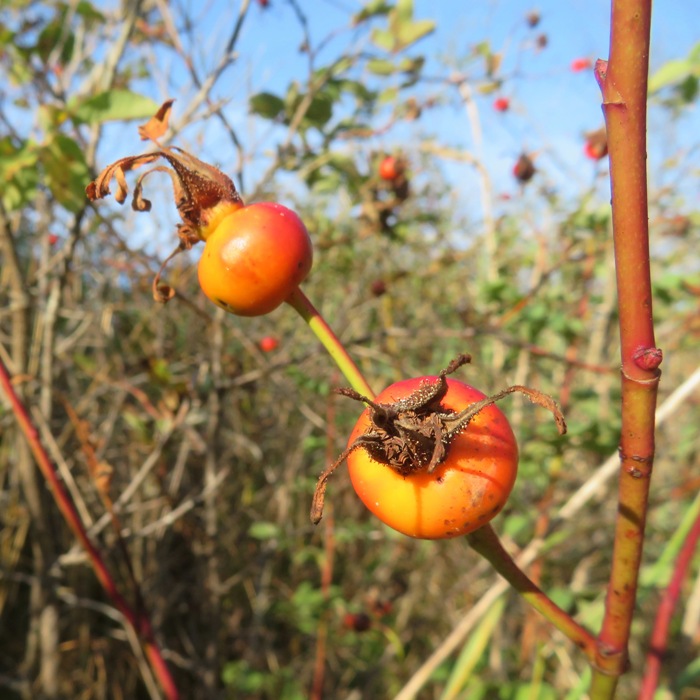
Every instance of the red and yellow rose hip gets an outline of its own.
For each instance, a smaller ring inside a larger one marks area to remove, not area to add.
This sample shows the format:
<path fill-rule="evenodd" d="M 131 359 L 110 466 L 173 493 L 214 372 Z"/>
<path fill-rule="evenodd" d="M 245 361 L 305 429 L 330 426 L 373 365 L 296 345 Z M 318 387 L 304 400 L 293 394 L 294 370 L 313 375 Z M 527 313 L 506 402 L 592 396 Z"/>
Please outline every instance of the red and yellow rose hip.
<path fill-rule="evenodd" d="M 313 254 L 311 241 L 303 222 L 292 210 L 275 203 L 258 203 L 234 209 L 213 227 L 204 228 L 202 235 L 206 244 L 198 265 L 199 283 L 205 295 L 215 303 L 230 312 L 242 316 L 256 316 L 266 314 L 280 306 L 308 275 L 312 265 Z"/>
<path fill-rule="evenodd" d="M 516 479 L 518 462 L 518 447 L 511 427 L 505 416 L 494 404 L 480 411 L 449 445 L 447 455 L 431 474 L 426 471 L 405 476 L 373 459 L 366 449 L 359 448 L 350 453 L 347 459 L 348 470 L 353 488 L 366 507 L 383 522 L 399 532 L 415 538 L 430 539 L 452 538 L 474 531 L 494 518 L 505 505 Z M 461 381 L 447 379 L 447 393 L 440 402 L 441 409 L 458 413 L 487 396 Z M 423 381 L 438 381 L 437 376 L 398 381 L 379 394 L 375 401 L 390 403 L 404 398 L 419 388 Z M 370 429 L 370 409 L 366 409 L 359 418 L 349 438 L 348 446 Z"/>

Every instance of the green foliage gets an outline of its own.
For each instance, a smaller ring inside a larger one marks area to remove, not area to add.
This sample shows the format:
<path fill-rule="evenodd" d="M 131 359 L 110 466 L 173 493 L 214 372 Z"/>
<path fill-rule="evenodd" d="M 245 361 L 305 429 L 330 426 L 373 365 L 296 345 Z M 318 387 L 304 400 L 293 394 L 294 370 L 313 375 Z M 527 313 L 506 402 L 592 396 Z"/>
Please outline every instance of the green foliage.
<path fill-rule="evenodd" d="M 110 121 L 122 121 L 138 119 L 147 119 L 157 110 L 158 104 L 152 99 L 129 90 L 115 89 L 102 92 L 98 94 L 68 102 L 67 107 L 68 115 L 78 124 L 84 124 L 95 125 Z"/>
<path fill-rule="evenodd" d="M 700 42 L 690 52 L 688 56 L 682 59 L 671 60 L 662 65 L 649 79 L 649 92 L 653 95 L 664 90 L 671 89 L 675 102 L 687 105 L 696 101 L 700 92 Z"/>

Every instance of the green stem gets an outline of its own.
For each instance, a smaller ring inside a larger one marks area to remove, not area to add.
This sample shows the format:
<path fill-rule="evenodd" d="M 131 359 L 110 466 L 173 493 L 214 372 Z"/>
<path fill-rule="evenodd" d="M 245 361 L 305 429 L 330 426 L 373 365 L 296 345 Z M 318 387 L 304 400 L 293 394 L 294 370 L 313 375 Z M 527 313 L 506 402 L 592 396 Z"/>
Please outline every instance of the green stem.
<path fill-rule="evenodd" d="M 558 606 L 527 577 L 504 548 L 498 536 L 489 524 L 466 536 L 471 547 L 490 562 L 499 574 L 504 577 L 523 598 L 580 648 L 591 662 L 595 661 L 597 649 L 595 637 Z"/>
<path fill-rule="evenodd" d="M 306 322 L 336 363 L 342 373 L 353 389 L 369 398 L 374 398 L 374 393 L 359 369 L 347 352 L 341 342 L 321 315 L 301 289 L 297 288 L 286 301 L 289 305 L 293 307 Z"/>
<path fill-rule="evenodd" d="M 612 565 L 606 600 L 606 610 L 599 637 L 590 695 L 594 700 L 607 700 L 614 697 L 618 678 L 628 667 L 628 645 L 637 592 L 654 452 L 655 411 L 661 351 L 655 348 L 649 251 L 646 163 L 646 120 L 651 8 L 651 0 L 612 0 L 610 56 L 607 64 L 601 61 L 596 67 L 596 76 L 601 86 L 609 147 L 613 229 L 619 308 L 619 319 L 622 365 L 622 382 L 619 496 Z"/>

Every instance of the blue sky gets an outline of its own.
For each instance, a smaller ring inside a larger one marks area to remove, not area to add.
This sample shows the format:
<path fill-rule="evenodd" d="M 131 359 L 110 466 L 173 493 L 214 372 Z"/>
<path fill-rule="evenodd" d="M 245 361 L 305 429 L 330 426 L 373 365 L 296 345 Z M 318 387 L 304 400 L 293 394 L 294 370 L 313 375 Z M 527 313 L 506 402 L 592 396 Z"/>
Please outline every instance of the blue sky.
<path fill-rule="evenodd" d="M 503 53 L 503 72 L 510 77 L 502 91 L 511 101 L 511 109 L 503 115 L 493 111 L 493 94 L 477 100 L 484 136 L 483 158 L 495 184 L 496 195 L 516 191 L 510 169 L 521 150 L 538 152 L 539 182 L 574 195 L 591 184 L 596 167 L 582 155 L 583 133 L 603 125 L 600 94 L 591 71 L 573 73 L 569 67 L 574 58 L 605 58 L 608 52 L 610 0 L 550 0 L 533 4 L 524 0 L 414 0 L 416 19 L 436 19 L 438 29 L 407 52 L 412 55 L 423 54 L 428 58 L 424 74 L 446 76 L 446 65 L 466 55 L 474 45 L 487 40 L 494 51 Z M 304 81 L 308 74 L 308 57 L 298 50 L 303 37 L 297 17 L 287 0 L 271 0 L 266 10 L 253 1 L 237 47 L 238 60 L 221 78 L 214 94 L 227 101 L 226 113 L 244 138 L 261 153 L 273 151 L 284 132 L 249 118 L 247 98 L 256 92 L 269 91 L 282 95 L 292 80 Z M 700 39 L 697 0 L 665 0 L 655 5 L 652 23 L 651 72 L 670 59 L 683 57 Z M 227 41 L 240 3 L 214 0 L 201 4 L 190 0 L 194 57 L 202 75 L 218 61 L 221 46 Z M 473 145 L 463 106 L 454 103 L 433 111 L 417 124 L 398 129 L 371 145 L 386 148 L 410 147 L 429 135 L 458 148 L 471 149 Z M 363 5 L 359 0 L 296 0 L 306 17 L 313 46 L 338 27 L 345 28 L 317 58 L 321 66 L 358 41 L 348 29 L 348 18 Z M 650 161 L 659 163 L 678 144 L 697 145 L 700 121 L 696 104 L 678 123 L 670 125 L 667 115 L 650 110 Z M 226 171 L 235 154 L 227 138 L 219 136 L 214 119 L 199 141 L 189 129 L 177 143 L 216 163 Z M 461 192 L 463 206 L 478 220 L 479 205 L 473 172 L 464 166 L 444 162 L 440 167 Z M 169 96 L 187 100 L 187 78 L 174 61 L 173 82 L 183 94 L 153 95 L 156 100 Z M 537 28 L 529 31 L 524 20 L 527 11 L 538 10 L 542 20 Z M 548 46 L 539 52 L 532 49 L 533 37 L 540 33 L 547 34 Z M 254 181 L 263 164 L 249 166 L 248 182 Z M 423 96 L 440 89 L 429 86 L 418 86 L 415 94 Z M 133 138 L 133 124 L 128 126 L 129 139 Z"/>
<path fill-rule="evenodd" d="M 535 4 L 521 0 L 479 0 L 475 2 L 460 0 L 415 0 L 415 17 L 437 19 L 437 30 L 408 52 L 426 54 L 429 58 L 425 73 L 446 73 L 435 59 L 447 60 L 465 54 L 473 44 L 487 40 L 495 51 L 503 51 L 506 72 L 519 62 L 518 76 L 506 85 L 504 92 L 512 101 L 513 108 L 507 115 L 496 115 L 490 108 L 492 97 L 485 98 L 480 105 L 487 150 L 485 154 L 497 172 L 508 169 L 521 149 L 555 151 L 560 164 L 572 163 L 572 169 L 591 164 L 581 163 L 581 133 L 602 125 L 599 91 L 591 72 L 575 74 L 570 71 L 571 60 L 578 57 L 604 58 L 608 53 L 610 0 L 551 0 Z M 267 11 L 254 6 L 243 32 L 239 48 L 248 82 L 256 90 L 282 91 L 291 79 L 305 77 L 307 68 L 306 57 L 297 50 L 301 37 L 293 11 L 284 0 L 271 0 Z M 700 25 L 696 0 L 666 0 L 654 7 L 651 63 L 652 71 L 667 60 L 685 55 L 700 38 Z M 362 4 L 352 0 L 298 0 L 308 19 L 312 40 L 318 41 L 334 28 L 345 25 L 349 14 Z M 448 109 L 430 113 L 430 129 L 458 145 L 469 146 L 463 115 Z M 524 16 L 531 9 L 539 9 L 542 19 L 534 33 L 545 32 L 548 38 L 548 48 L 538 53 L 521 48 L 534 35 L 525 28 Z M 688 136 L 700 133 L 700 123 L 696 110 L 687 128 Z M 341 44 L 340 40 L 329 44 L 328 56 Z M 226 36 L 230 26 L 220 22 L 221 35 Z M 244 99 L 236 106 L 232 107 L 245 111 Z"/>

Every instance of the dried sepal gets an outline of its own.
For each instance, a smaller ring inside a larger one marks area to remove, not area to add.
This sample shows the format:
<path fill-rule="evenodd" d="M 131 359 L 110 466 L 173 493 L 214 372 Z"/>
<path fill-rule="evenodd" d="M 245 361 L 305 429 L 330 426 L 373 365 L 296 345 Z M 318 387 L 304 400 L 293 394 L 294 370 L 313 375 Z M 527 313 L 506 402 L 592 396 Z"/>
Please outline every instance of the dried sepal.
<path fill-rule="evenodd" d="M 354 443 L 341 454 L 336 461 L 321 474 L 316 485 L 313 496 L 310 516 L 313 524 L 318 524 L 322 518 L 324 506 L 325 496 L 328 480 L 338 467 L 342 464 L 352 451 L 362 446 L 363 442 L 359 437 Z"/>
<path fill-rule="evenodd" d="M 86 191 L 88 198 L 92 201 L 103 198 L 110 194 L 109 184 L 113 178 L 117 181 L 118 189 L 115 198 L 120 203 L 124 203 L 129 192 L 124 173 L 161 158 L 167 160 L 171 167 L 158 166 L 144 174 L 137 180 L 131 206 L 138 211 L 149 211 L 151 202 L 143 198 L 142 189 L 143 180 L 152 172 L 167 172 L 172 178 L 175 203 L 182 220 L 177 233 L 187 232 L 187 238 L 191 239 L 191 233 L 203 229 L 209 221 L 213 211 L 220 205 L 228 203 L 237 206 L 242 206 L 243 202 L 230 178 L 218 169 L 177 148 L 172 148 L 141 155 L 122 158 L 104 169 L 96 179 L 87 186 Z"/>
<path fill-rule="evenodd" d="M 182 241 L 179 246 L 164 260 L 154 278 L 152 285 L 152 289 L 153 297 L 156 302 L 165 304 L 173 298 L 176 294 L 175 290 L 169 285 L 160 281 L 163 271 L 169 262 L 177 255 L 187 248 Z"/>
<path fill-rule="evenodd" d="M 103 198 L 111 193 L 109 186 L 112 179 L 116 179 L 118 188 L 115 198 L 120 204 L 124 203 L 128 194 L 128 186 L 124 175 L 125 171 L 133 170 L 146 164 L 152 162 L 160 157 L 160 153 L 154 153 L 135 156 L 124 157 L 106 167 L 95 180 L 88 184 L 86 188 L 86 195 L 92 201 Z"/>
<path fill-rule="evenodd" d="M 152 118 L 138 129 L 142 139 L 153 141 L 160 149 L 151 153 L 121 158 L 104 169 L 86 188 L 86 195 L 92 202 L 110 195 L 110 184 L 113 179 L 118 183 L 115 198 L 121 205 L 125 202 L 129 193 L 125 173 L 162 158 L 167 161 L 169 165 L 158 165 L 144 173 L 137 179 L 132 197 L 132 208 L 137 211 L 151 211 L 152 203 L 143 194 L 144 181 L 152 172 L 166 172 L 172 179 L 174 200 L 181 219 L 176 230 L 181 243 L 178 251 L 190 248 L 202 238 L 202 233 L 215 216 L 220 216 L 221 207 L 229 205 L 235 209 L 243 206 L 243 202 L 231 179 L 217 168 L 176 147 L 169 148 L 159 146 L 158 139 L 167 131 L 173 100 L 169 100 L 163 104 Z M 174 291 L 167 285 L 159 283 L 162 267 L 153 283 L 154 295 L 158 301 L 166 301 L 174 296 Z"/>
<path fill-rule="evenodd" d="M 165 134 L 168 128 L 169 119 L 174 99 L 171 99 L 163 103 L 155 115 L 151 117 L 147 123 L 138 127 L 139 134 L 142 140 L 149 140 L 156 141 Z"/>
<path fill-rule="evenodd" d="M 441 418 L 448 429 L 446 436 L 449 441 L 465 429 L 473 418 L 486 407 L 494 404 L 506 396 L 513 393 L 521 393 L 527 396 L 532 403 L 548 410 L 552 413 L 560 435 L 564 435 L 567 431 L 567 426 L 564 417 L 555 401 L 548 395 L 531 388 L 520 385 L 514 385 L 480 401 L 476 402 L 463 411 L 457 414 L 442 413 Z"/>

